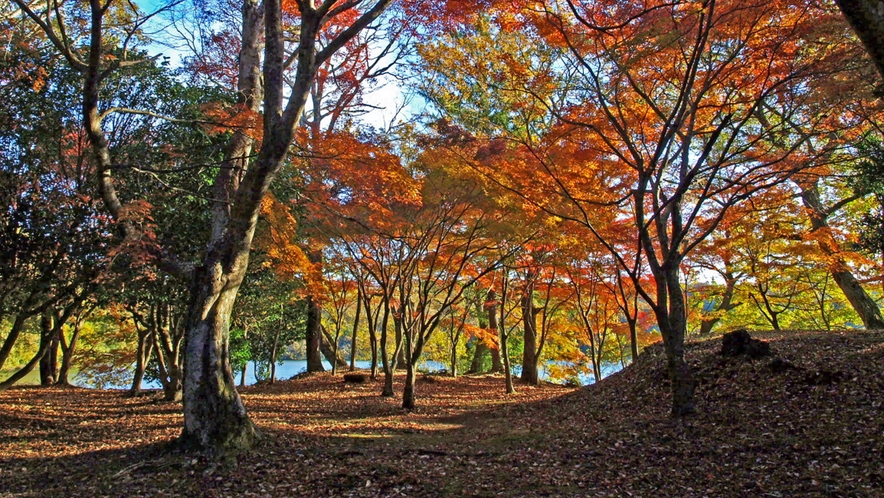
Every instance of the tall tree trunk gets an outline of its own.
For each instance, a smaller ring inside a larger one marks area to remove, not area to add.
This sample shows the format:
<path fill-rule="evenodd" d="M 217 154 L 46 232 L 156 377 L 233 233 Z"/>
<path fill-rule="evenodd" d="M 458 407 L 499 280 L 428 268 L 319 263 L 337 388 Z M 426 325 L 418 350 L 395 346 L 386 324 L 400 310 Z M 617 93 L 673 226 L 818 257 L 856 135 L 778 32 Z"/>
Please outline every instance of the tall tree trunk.
<path fill-rule="evenodd" d="M 498 304 L 496 293 L 493 289 L 488 291 L 486 307 L 489 309 L 489 328 L 494 330 L 498 333 L 500 351 L 503 363 L 505 380 L 505 392 L 512 395 L 515 391 L 512 376 L 512 371 L 509 358 L 508 343 L 508 335 L 505 331 L 504 320 L 504 308 L 502 304 Z M 502 291 L 501 302 L 506 298 L 507 284 L 505 280 Z"/>
<path fill-rule="evenodd" d="M 362 291 L 360 287 L 357 294 L 356 311 L 352 331 L 350 349 L 349 370 L 353 372 L 356 368 L 355 363 L 356 359 L 358 330 L 360 323 L 362 304 Z"/>
<path fill-rule="evenodd" d="M 492 363 L 491 370 L 492 373 L 502 373 L 504 370 L 504 366 L 502 362 L 501 355 L 501 350 L 498 348 L 489 348 L 491 356 Z"/>
<path fill-rule="evenodd" d="M 390 397 L 394 396 L 393 383 L 393 370 L 394 366 L 388 350 L 388 341 L 389 335 L 388 330 L 390 313 L 389 302 L 388 300 L 383 303 L 384 308 L 381 323 L 381 332 L 379 341 L 381 362 L 384 374 L 384 383 L 381 395 L 384 397 Z"/>
<path fill-rule="evenodd" d="M 370 375 L 372 379 L 376 379 L 378 374 L 379 368 L 378 355 L 378 342 L 376 334 L 372 334 L 370 337 L 371 359 L 371 373 Z"/>
<path fill-rule="evenodd" d="M 821 232 L 823 236 L 817 238 L 820 249 L 830 258 L 830 270 L 834 280 L 859 316 L 867 329 L 884 329 L 884 319 L 876 302 L 867 294 L 851 271 L 849 266 L 841 254 L 841 250 L 837 242 L 828 231 L 828 224 L 827 219 L 830 214 L 823 206 L 820 198 L 817 183 L 804 184 L 799 182 L 803 201 L 809 215 L 813 232 Z"/>
<path fill-rule="evenodd" d="M 320 351 L 322 355 L 332 366 L 333 373 L 336 373 L 338 369 L 347 368 L 347 363 L 339 356 L 339 348 L 335 345 L 339 342 L 328 331 L 324 326 L 321 326 L 321 330 L 325 340 L 320 343 Z"/>
<path fill-rule="evenodd" d="M 236 390 L 228 353 L 229 321 L 235 298 L 247 266 L 248 250 L 247 244 L 240 254 L 238 264 L 233 265 L 236 271 L 222 271 L 221 262 L 200 268 L 197 274 L 185 345 L 185 353 L 183 393 L 185 426 L 180 438 L 181 444 L 208 450 L 217 456 L 250 448 L 255 440 L 257 433 Z"/>
<path fill-rule="evenodd" d="M 686 334 L 686 309 L 684 296 L 679 280 L 678 264 L 673 264 L 672 268 L 662 268 L 655 277 L 657 278 L 658 300 L 654 310 L 662 335 L 667 362 L 667 370 L 671 384 L 671 414 L 678 417 L 694 413 L 695 409 L 693 399 L 696 385 L 689 365 L 684 358 L 684 345 Z"/>
<path fill-rule="evenodd" d="M 484 358 L 487 353 L 489 348 L 487 346 L 481 338 L 475 338 L 475 344 L 474 353 L 470 368 L 468 372 L 470 374 L 479 374 L 484 372 Z"/>
<path fill-rule="evenodd" d="M 311 296 L 307 296 L 307 303 L 306 332 L 305 337 L 306 359 L 307 363 L 306 372 L 323 372 L 325 369 L 322 363 L 321 346 L 322 339 L 321 324 L 321 309 Z"/>
<path fill-rule="evenodd" d="M 402 328 L 402 320 L 394 318 L 395 337 L 396 345 L 393 357 L 393 370 L 400 370 L 406 368 L 406 360 L 404 344 L 404 336 Z"/>
<path fill-rule="evenodd" d="M 402 409 L 413 410 L 415 407 L 415 368 L 411 361 L 406 361 L 406 377 L 403 392 Z"/>
<path fill-rule="evenodd" d="M 278 333 L 275 333 L 273 339 L 271 346 L 269 371 L 270 369 L 270 378 L 269 380 L 270 384 L 274 384 L 276 379 L 276 365 L 277 361 L 278 339 Z"/>
<path fill-rule="evenodd" d="M 522 381 L 536 386 L 539 382 L 537 366 L 537 359 L 536 350 L 537 346 L 536 319 L 538 312 L 534 304 L 533 289 L 533 275 L 529 273 L 526 279 L 527 283 L 521 304 L 523 320 L 524 342 L 521 378 Z"/>
<path fill-rule="evenodd" d="M 81 333 L 83 323 L 86 316 L 78 316 L 74 323 L 74 328 L 70 340 L 66 342 L 63 330 L 60 330 L 58 335 L 62 353 L 62 358 L 56 382 L 56 384 L 63 386 L 70 386 L 69 374 L 73 359 L 74 353 L 78 344 L 78 340 Z"/>
<path fill-rule="evenodd" d="M 452 341 L 450 352 L 450 375 L 456 378 L 458 375 L 457 365 L 458 359 L 457 342 Z"/>
<path fill-rule="evenodd" d="M 153 342 L 151 339 L 151 334 L 150 329 L 144 328 L 138 328 L 138 342 L 136 352 L 136 364 L 131 387 L 128 394 L 132 396 L 137 396 L 141 393 L 143 380 L 146 367 L 153 349 Z"/>
<path fill-rule="evenodd" d="M 496 293 L 492 288 L 486 296 L 486 302 L 482 305 L 482 309 L 487 311 L 488 321 L 487 327 L 490 333 L 495 337 L 499 337 L 497 322 L 497 315 L 498 305 Z M 490 348 L 492 363 L 491 371 L 494 373 L 503 373 L 505 368 L 501 357 L 502 344 L 498 343 L 498 348 Z"/>
<path fill-rule="evenodd" d="M 48 348 L 40 360 L 39 369 L 41 386 L 50 386 L 54 384 L 57 377 L 57 372 L 58 332 L 52 323 L 57 319 L 52 312 L 47 310 L 41 317 L 41 328 L 40 349 Z"/>

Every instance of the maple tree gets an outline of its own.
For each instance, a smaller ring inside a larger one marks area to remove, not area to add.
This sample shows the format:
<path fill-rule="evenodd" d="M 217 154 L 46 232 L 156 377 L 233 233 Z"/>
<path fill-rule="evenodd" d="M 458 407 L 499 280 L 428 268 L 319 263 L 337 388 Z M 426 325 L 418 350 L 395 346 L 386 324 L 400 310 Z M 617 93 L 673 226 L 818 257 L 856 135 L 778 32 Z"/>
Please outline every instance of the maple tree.
<path fill-rule="evenodd" d="M 502 6 L 497 29 L 470 32 L 470 36 L 506 40 L 505 25 L 525 26 L 552 46 L 567 49 L 547 70 L 528 57 L 529 64 L 495 54 L 506 62 L 507 73 L 497 73 L 500 83 L 488 85 L 507 102 L 512 92 L 534 103 L 510 108 L 508 118 L 523 124 L 519 133 L 498 126 L 493 129 L 513 142 L 517 154 L 464 154 L 464 163 L 517 193 L 538 209 L 583 224 L 613 254 L 641 297 L 653 311 L 669 356 L 673 414 L 691 413 L 694 384 L 683 354 L 687 310 L 679 275 L 683 260 L 716 228 L 729 209 L 813 163 L 824 151 L 807 149 L 808 142 L 831 130 L 845 131 L 863 119 L 852 113 L 835 116 L 831 109 L 849 107 L 850 99 L 830 91 L 834 76 L 850 69 L 844 63 L 853 53 L 835 14 L 824 6 L 792 6 L 787 2 L 762 5 L 736 1 L 707 1 L 695 5 L 648 2 L 611 7 L 570 2 L 564 10 L 551 3 L 539 11 L 526 9 L 513 16 Z M 625 251 L 619 241 L 631 229 L 635 245 Z M 561 123 L 549 128 L 543 114 L 553 112 Z M 618 219 L 630 219 L 621 231 L 608 231 Z M 514 120 L 530 109 L 535 121 Z M 814 146 L 837 147 L 837 143 L 821 140 Z"/>

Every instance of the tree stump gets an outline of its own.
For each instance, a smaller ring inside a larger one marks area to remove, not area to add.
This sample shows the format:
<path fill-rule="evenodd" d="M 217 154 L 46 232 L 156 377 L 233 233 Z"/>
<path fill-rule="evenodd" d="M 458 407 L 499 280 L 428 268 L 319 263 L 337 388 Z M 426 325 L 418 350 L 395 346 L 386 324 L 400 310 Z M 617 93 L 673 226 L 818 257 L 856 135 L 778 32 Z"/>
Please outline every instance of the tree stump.
<path fill-rule="evenodd" d="M 722 337 L 722 344 L 721 355 L 727 357 L 747 356 L 754 359 L 769 356 L 771 352 L 770 346 L 767 342 L 752 338 L 750 334 L 744 329 L 740 329 L 726 334 Z"/>
<path fill-rule="evenodd" d="M 343 377 L 344 382 L 353 383 L 365 383 L 368 379 L 368 375 L 361 373 L 345 373 Z"/>

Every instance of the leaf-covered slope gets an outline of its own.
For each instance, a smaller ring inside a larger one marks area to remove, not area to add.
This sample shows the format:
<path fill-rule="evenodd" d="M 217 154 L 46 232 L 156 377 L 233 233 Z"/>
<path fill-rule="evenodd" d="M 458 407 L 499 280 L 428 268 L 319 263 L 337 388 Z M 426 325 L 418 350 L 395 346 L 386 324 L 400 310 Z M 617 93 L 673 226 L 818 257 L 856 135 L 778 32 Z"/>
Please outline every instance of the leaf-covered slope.
<path fill-rule="evenodd" d="M 577 390 L 520 386 L 518 396 L 505 397 L 501 377 L 431 378 L 418 383 L 418 410 L 402 412 L 399 399 L 380 398 L 378 383 L 346 384 L 329 374 L 245 389 L 244 401 L 265 435 L 257 450 L 232 465 L 218 467 L 202 459 L 169 451 L 162 443 L 173 439 L 180 429 L 180 412 L 175 406 L 146 399 L 124 399 L 112 391 L 14 389 L 0 395 L 0 496 L 217 496 L 789 496 L 884 496 L 884 384 L 884 332 L 821 333 L 792 332 L 757 336 L 771 342 L 773 356 L 755 360 L 719 356 L 720 339 L 691 344 L 687 356 L 699 376 L 697 414 L 684 420 L 669 419 L 663 353 L 651 346 L 634 365 L 596 385 Z"/>

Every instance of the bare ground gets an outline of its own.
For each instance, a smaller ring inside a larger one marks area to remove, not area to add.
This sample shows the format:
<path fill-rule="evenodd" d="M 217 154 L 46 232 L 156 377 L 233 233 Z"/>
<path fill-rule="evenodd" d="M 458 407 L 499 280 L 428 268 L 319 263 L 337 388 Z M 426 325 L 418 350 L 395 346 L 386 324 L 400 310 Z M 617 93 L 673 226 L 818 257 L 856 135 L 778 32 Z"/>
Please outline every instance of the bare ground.
<path fill-rule="evenodd" d="M 517 386 L 518 395 L 505 396 L 502 377 L 429 378 L 418 382 L 418 409 L 410 413 L 399 409 L 400 398 L 380 398 L 380 383 L 348 384 L 327 374 L 243 389 L 244 401 L 264 435 L 257 448 L 234 463 L 217 465 L 202 458 L 169 450 L 181 427 L 180 405 L 157 402 L 154 396 L 123 398 L 120 392 L 77 389 L 16 388 L 0 394 L 0 497 L 70 496 L 84 498 L 98 496 L 635 496 L 783 496 L 884 496 L 884 332 L 790 333 L 756 335 L 771 342 L 774 356 L 755 360 L 719 356 L 720 340 L 693 343 L 687 355 L 698 377 L 697 414 L 677 421 L 668 417 L 668 390 L 661 347 L 651 347 L 631 367 L 594 386 L 577 390 L 553 386 Z"/>

